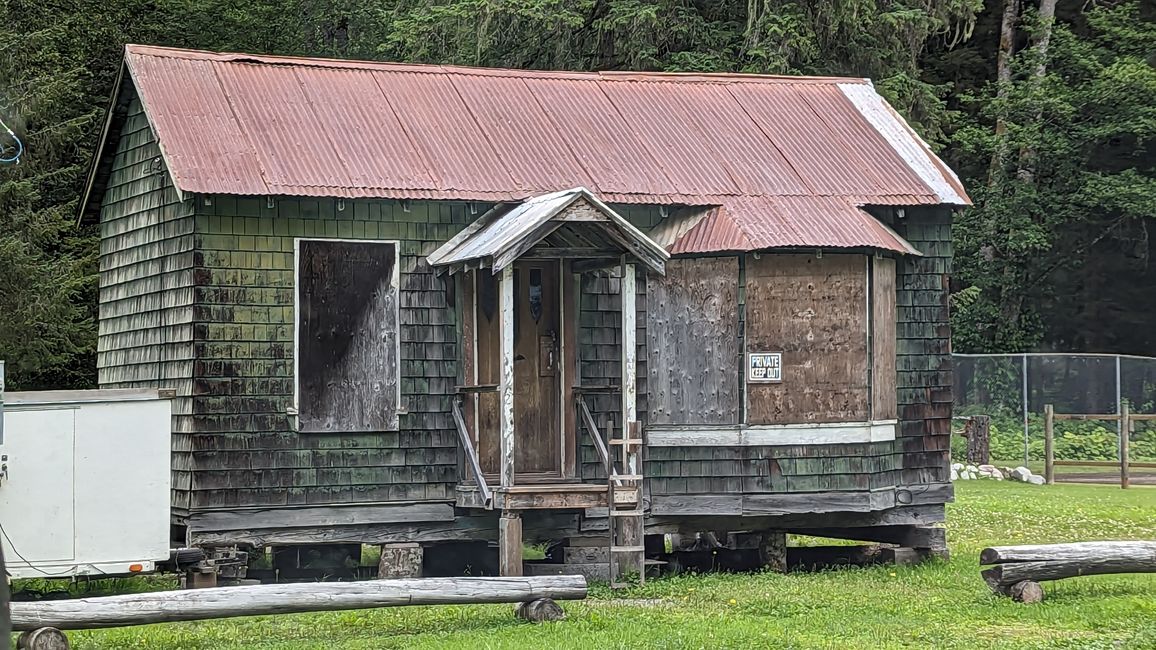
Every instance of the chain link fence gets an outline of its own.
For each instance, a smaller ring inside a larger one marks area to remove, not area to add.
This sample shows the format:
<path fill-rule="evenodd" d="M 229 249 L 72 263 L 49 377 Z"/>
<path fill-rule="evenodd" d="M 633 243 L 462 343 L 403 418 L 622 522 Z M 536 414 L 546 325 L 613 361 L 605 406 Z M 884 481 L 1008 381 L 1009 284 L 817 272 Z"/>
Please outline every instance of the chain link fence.
<path fill-rule="evenodd" d="M 988 415 L 992 418 L 991 457 L 1001 462 L 1030 464 L 1042 460 L 1044 452 L 1044 405 L 1052 404 L 1057 414 L 1118 415 L 1121 402 L 1126 401 L 1133 413 L 1156 413 L 1156 358 L 1121 355 L 1028 353 L 989 355 L 954 354 L 954 404 L 956 416 Z M 1056 424 L 1056 456 L 1058 460 L 1118 460 L 1120 444 L 1118 420 L 1090 420 Z M 1133 460 L 1156 461 L 1156 426 L 1147 422 L 1137 422 L 1130 437 L 1130 456 Z"/>

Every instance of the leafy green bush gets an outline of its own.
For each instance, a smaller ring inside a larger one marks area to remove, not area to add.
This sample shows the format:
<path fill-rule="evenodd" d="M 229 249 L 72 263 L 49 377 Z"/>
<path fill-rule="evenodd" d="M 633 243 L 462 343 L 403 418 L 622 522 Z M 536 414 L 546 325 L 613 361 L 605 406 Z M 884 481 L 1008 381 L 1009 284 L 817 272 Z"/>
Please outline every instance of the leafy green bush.
<path fill-rule="evenodd" d="M 1070 460 L 1101 461 L 1118 459 L 1118 440 L 1114 424 L 1110 422 L 1084 421 L 1060 421 L 1055 424 L 1055 438 L 1054 457 L 1058 460 Z M 992 418 L 990 429 L 990 458 L 1009 461 L 1023 458 L 1024 448 L 1023 424 L 1012 417 L 998 416 Z M 1134 432 L 1130 438 L 1130 459 L 1134 461 L 1156 461 L 1156 428 L 1150 427 L 1148 423 L 1141 423 L 1142 429 Z M 1044 442 L 1044 428 L 1042 418 L 1029 419 L 1029 436 L 1028 455 L 1030 460 L 1043 460 L 1045 455 Z M 952 459 L 962 463 L 966 458 L 966 440 L 958 434 L 952 442 Z"/>

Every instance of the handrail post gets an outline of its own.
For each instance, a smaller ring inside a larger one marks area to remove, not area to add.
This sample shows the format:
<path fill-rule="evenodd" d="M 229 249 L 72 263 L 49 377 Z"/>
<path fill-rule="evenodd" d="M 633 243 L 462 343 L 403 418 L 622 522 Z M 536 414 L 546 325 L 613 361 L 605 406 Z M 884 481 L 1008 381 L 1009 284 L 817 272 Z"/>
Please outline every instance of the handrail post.
<path fill-rule="evenodd" d="M 1120 471 L 1121 489 L 1128 489 L 1130 481 L 1129 454 L 1129 439 L 1132 426 L 1130 407 L 1127 401 L 1122 400 L 1120 404 L 1121 419 L 1119 424 L 1120 438 L 1119 442 L 1120 464 Z"/>
<path fill-rule="evenodd" d="M 1044 408 L 1045 412 L 1045 475 L 1046 483 L 1050 485 L 1055 483 L 1054 470 L 1054 406 L 1051 404 L 1046 404 Z"/>

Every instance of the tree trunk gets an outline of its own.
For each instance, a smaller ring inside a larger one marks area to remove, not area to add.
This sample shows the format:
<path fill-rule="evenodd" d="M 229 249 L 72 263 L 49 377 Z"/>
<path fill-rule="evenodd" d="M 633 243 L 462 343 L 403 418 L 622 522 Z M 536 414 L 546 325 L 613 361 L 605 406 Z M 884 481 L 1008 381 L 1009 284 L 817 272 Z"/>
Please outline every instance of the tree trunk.
<path fill-rule="evenodd" d="M 967 420 L 964 431 L 964 435 L 967 439 L 966 459 L 969 464 L 978 465 L 988 464 L 990 459 L 990 417 L 985 415 L 976 415 Z"/>
<path fill-rule="evenodd" d="M 1015 24 L 1019 14 L 1020 6 L 1019 0 L 1005 0 L 1000 32 L 999 50 L 997 61 L 997 99 L 1004 99 L 1011 81 L 1011 59 L 1014 52 Z M 1004 163 L 1007 155 L 1006 133 L 1007 129 L 1006 120 L 1002 114 L 997 119 L 995 128 L 996 142 L 996 147 L 990 164 L 988 182 L 989 186 L 994 182 Z"/>
<path fill-rule="evenodd" d="M 581 575 L 504 578 L 436 578 L 385 580 L 344 583 L 311 583 L 258 585 L 147 593 L 56 601 L 11 603 L 12 629 L 19 631 L 50 627 L 65 630 L 116 627 L 166 622 L 212 619 L 244 616 L 418 605 L 528 602 L 541 599 L 569 600 L 586 598 L 586 580 Z"/>
<path fill-rule="evenodd" d="M 1033 85 L 1038 85 L 1046 74 L 1048 48 L 1052 31 L 1057 0 L 1041 0 L 1039 12 L 1040 31 L 1036 36 L 1033 47 L 1037 51 L 1038 63 L 1033 76 Z M 1022 181 L 1030 183 L 1034 181 L 1036 150 L 1031 147 L 1023 147 L 1020 152 L 1020 157 L 1017 177 Z M 1042 118 L 1042 111 L 1036 114 L 1037 124 Z"/>

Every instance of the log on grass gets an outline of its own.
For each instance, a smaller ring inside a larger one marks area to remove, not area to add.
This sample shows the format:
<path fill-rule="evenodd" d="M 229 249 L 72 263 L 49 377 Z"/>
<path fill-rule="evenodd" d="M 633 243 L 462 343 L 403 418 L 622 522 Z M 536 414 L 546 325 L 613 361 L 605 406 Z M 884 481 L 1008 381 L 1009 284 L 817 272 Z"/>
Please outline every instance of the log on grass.
<path fill-rule="evenodd" d="M 587 584 L 584 577 L 576 575 L 552 576 L 476 578 L 427 578 L 338 583 L 271 584 L 146 593 L 56 601 L 11 603 L 11 622 L 15 632 L 50 627 L 65 630 L 116 627 L 156 623 L 246 616 L 420 605 L 530 602 L 538 599 L 571 600 L 586 598 Z"/>
<path fill-rule="evenodd" d="M 1129 559 L 1156 564 L 1156 541 L 1101 541 L 1043 545 L 1028 545 L 986 548 L 980 553 L 980 565 L 1021 562 L 1086 561 Z"/>

